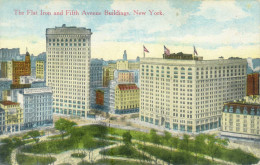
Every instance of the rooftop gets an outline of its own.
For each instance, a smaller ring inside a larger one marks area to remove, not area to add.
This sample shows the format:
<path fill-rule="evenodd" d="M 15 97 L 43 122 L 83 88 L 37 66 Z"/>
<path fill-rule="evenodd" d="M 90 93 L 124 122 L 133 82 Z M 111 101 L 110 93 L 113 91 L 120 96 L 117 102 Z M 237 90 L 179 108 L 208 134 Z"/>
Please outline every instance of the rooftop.
<path fill-rule="evenodd" d="M 174 66 L 178 65 L 182 66 L 185 65 L 189 66 L 191 65 L 195 66 L 206 65 L 206 66 L 211 65 L 231 65 L 235 64 L 240 65 L 247 65 L 247 60 L 245 59 L 220 59 L 202 60 L 195 60 L 177 59 L 172 59 L 154 58 L 147 57 L 145 58 L 141 58 L 140 60 L 140 64 L 153 64 L 160 65 L 158 64 L 166 65 L 170 65 Z"/>
<path fill-rule="evenodd" d="M 119 89 L 122 90 L 135 90 L 139 89 L 136 84 L 118 84 Z"/>
<path fill-rule="evenodd" d="M 11 82 L 13 80 L 6 78 L 0 78 L 0 81 L 10 81 Z"/>
<path fill-rule="evenodd" d="M 174 59 L 189 60 L 203 60 L 203 57 L 201 56 L 196 56 L 192 54 L 185 54 L 181 52 L 176 53 L 170 54 L 168 55 L 164 53 L 163 55 L 163 59 Z"/>
<path fill-rule="evenodd" d="M 0 104 L 7 106 L 8 105 L 18 105 L 20 104 L 15 102 L 9 101 L 0 101 Z"/>

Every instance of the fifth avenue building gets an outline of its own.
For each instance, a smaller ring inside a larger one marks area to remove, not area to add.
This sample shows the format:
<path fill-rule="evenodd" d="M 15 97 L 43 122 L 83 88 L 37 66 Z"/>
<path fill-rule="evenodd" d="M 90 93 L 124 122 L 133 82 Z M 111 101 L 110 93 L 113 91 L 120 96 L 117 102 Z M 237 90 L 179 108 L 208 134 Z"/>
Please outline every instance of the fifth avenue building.
<path fill-rule="evenodd" d="M 46 80 L 47 82 L 47 86 L 51 86 L 53 91 L 53 104 L 54 112 L 58 113 L 71 115 L 76 116 L 86 117 L 89 109 L 90 92 L 89 83 L 89 79 L 91 51 L 91 30 L 81 27 L 66 27 L 66 24 L 61 27 L 49 28 L 46 29 L 46 42 L 47 64 L 47 75 Z"/>
<path fill-rule="evenodd" d="M 204 60 L 200 58 L 194 59 L 194 57 L 189 59 L 188 60 L 184 54 L 183 59 L 175 59 L 143 58 L 140 63 L 140 85 L 141 89 L 140 98 L 140 120 L 164 127 L 168 129 L 191 132 L 199 132 L 220 127 L 221 119 L 221 114 L 224 102 L 241 99 L 246 95 L 246 71 L 247 61 L 244 59 L 230 59 Z"/>

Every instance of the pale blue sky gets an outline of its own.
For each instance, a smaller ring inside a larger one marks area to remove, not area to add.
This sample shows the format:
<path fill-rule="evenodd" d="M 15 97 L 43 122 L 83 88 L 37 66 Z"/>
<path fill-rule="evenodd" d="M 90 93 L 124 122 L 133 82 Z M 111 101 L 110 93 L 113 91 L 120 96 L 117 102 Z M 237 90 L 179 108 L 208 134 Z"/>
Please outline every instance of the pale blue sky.
<path fill-rule="evenodd" d="M 86 27 L 92 29 L 92 57 L 105 58 L 121 58 L 124 49 L 126 49 L 130 57 L 142 56 L 142 45 L 145 44 L 150 51 L 150 57 L 160 57 L 163 52 L 163 45 L 165 45 L 173 52 L 177 52 L 182 51 L 186 53 L 192 53 L 192 46 L 196 45 L 199 55 L 205 56 L 205 58 L 212 58 L 219 56 L 260 57 L 260 0 L 255 1 L 251 0 L 246 1 L 239 0 L 235 1 L 231 0 L 225 1 L 193 1 L 189 0 L 179 1 L 166 1 L 168 0 L 156 1 L 151 0 L 143 1 L 132 1 L 128 0 L 110 1 L 106 0 L 100 1 L 73 1 L 65 0 L 61 1 L 57 0 L 40 1 L 28 0 L 0 0 L 0 47 L 20 47 L 23 54 L 25 50 L 26 45 L 33 55 L 45 51 L 45 29 L 63 25 Z M 102 16 L 39 16 L 41 15 L 33 16 L 30 15 L 20 16 L 13 14 L 16 9 L 23 11 L 30 9 L 39 13 L 41 9 L 47 11 L 57 11 L 69 9 L 79 10 L 80 14 L 83 10 L 101 12 Z M 104 10 L 118 10 L 130 12 L 131 16 L 104 16 Z M 164 12 L 164 16 L 149 16 L 149 10 L 155 10 Z M 133 10 L 146 11 L 146 16 L 133 16 Z"/>

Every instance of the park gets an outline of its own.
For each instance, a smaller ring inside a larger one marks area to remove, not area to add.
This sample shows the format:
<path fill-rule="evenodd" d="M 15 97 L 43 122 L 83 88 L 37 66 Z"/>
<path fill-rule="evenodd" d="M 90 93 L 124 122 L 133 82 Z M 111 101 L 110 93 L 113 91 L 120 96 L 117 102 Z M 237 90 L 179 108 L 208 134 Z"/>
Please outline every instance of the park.
<path fill-rule="evenodd" d="M 33 130 L 21 135 L 7 138 L 1 140 L 0 153 L 1 162 L 8 164 L 31 165 L 37 164 L 44 165 L 52 164 L 56 165 L 80 165 L 101 164 L 116 165 L 124 164 L 129 165 L 172 164 L 258 164 L 259 158 L 238 148 L 236 149 L 231 149 L 227 147 L 229 142 L 227 139 L 220 138 L 214 135 L 204 134 L 200 134 L 194 137 L 186 134 L 180 137 L 165 131 L 163 135 L 159 135 L 155 129 L 151 129 L 149 133 L 132 130 L 126 130 L 112 127 L 100 124 L 95 124 L 83 126 L 78 126 L 75 122 L 61 118 L 55 122 L 55 128 L 58 134 L 47 136 L 45 131 Z"/>

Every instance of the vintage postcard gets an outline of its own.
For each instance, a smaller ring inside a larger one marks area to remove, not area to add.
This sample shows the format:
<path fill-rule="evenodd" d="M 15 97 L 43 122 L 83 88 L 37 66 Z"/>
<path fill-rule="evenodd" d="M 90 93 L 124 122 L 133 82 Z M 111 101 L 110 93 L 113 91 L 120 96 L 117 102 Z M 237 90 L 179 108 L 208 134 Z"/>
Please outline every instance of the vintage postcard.
<path fill-rule="evenodd" d="M 87 165 L 91 164 L 109 165 L 218 164 L 260 164 L 260 4 L 260 0 L 159 0 L 38 0 L 0 0 L 0 165 Z"/>

